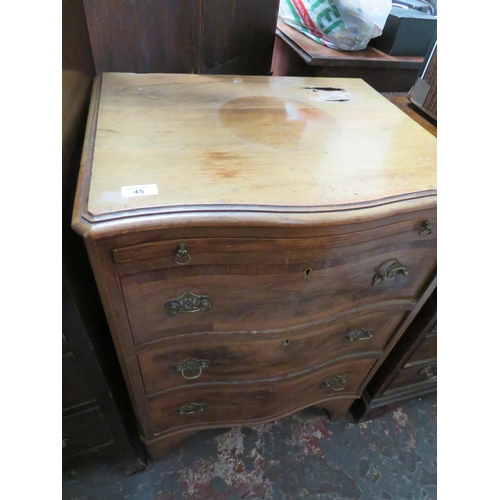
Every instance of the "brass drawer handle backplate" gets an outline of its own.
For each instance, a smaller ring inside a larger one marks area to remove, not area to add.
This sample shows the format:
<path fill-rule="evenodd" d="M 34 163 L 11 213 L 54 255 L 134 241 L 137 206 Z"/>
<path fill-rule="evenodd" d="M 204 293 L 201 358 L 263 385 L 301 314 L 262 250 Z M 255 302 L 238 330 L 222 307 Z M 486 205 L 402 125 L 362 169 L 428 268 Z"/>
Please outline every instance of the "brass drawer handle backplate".
<path fill-rule="evenodd" d="M 176 413 L 179 415 L 184 415 L 204 412 L 207 406 L 206 404 L 199 403 L 195 403 L 193 402 L 177 408 Z"/>
<path fill-rule="evenodd" d="M 373 335 L 373 331 L 365 329 L 366 328 L 360 328 L 357 330 L 349 333 L 344 337 L 344 341 L 358 341 L 371 339 Z"/>
<path fill-rule="evenodd" d="M 336 375 L 322 382 L 321 386 L 323 387 L 327 387 L 333 390 L 334 391 L 341 391 L 345 389 L 346 380 L 346 376 L 344 375 Z"/>
<path fill-rule="evenodd" d="M 187 244 L 183 243 L 182 243 L 180 244 L 179 244 L 177 249 L 177 253 L 174 259 L 176 264 L 181 265 L 185 265 L 189 263 L 191 259 L 190 254 L 189 256 L 188 251 Z"/>
<path fill-rule="evenodd" d="M 173 316 L 179 313 L 191 313 L 210 310 L 212 306 L 209 296 L 200 296 L 190 292 L 186 292 L 179 297 L 165 302 L 165 313 L 169 316 Z"/>
<path fill-rule="evenodd" d="M 393 263 L 381 270 L 373 276 L 372 285 L 385 282 L 389 280 L 400 280 L 408 275 L 408 267 L 399 263 L 398 261 L 393 261 Z"/>
<path fill-rule="evenodd" d="M 209 367 L 209 361 L 205 359 L 201 359 L 189 358 L 178 364 L 173 366 L 174 371 L 181 373 L 182 377 L 188 380 L 193 380 L 198 378 L 202 374 L 202 370 Z M 197 370 L 199 371 L 193 376 L 187 376 L 184 372 L 194 371 Z"/>

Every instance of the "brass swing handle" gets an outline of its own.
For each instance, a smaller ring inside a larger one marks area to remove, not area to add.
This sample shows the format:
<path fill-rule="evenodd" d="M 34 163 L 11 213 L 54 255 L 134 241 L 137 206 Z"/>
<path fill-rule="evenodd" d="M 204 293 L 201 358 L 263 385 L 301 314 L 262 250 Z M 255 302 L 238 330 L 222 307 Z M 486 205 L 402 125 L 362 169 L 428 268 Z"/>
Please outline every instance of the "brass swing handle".
<path fill-rule="evenodd" d="M 185 415 L 204 412 L 207 406 L 206 404 L 199 403 L 195 403 L 193 402 L 177 408 L 176 413 L 179 415 Z"/>
<path fill-rule="evenodd" d="M 394 261 L 391 265 L 381 270 L 373 276 L 372 285 L 385 282 L 389 280 L 398 280 L 408 275 L 408 267 L 405 265 L 403 265 L 396 261 Z"/>
<path fill-rule="evenodd" d="M 430 220 L 425 220 L 421 225 L 419 230 L 418 235 L 429 235 L 432 233 L 432 229 L 431 222 Z"/>
<path fill-rule="evenodd" d="M 209 366 L 209 360 L 204 359 L 189 358 L 178 364 L 173 366 L 174 372 L 180 372 L 183 378 L 187 380 L 193 380 L 198 378 L 202 373 L 203 369 L 207 369 Z M 198 370 L 198 372 L 193 376 L 189 376 L 184 373 L 186 372 L 193 371 Z"/>
<path fill-rule="evenodd" d="M 346 380 L 346 376 L 344 375 L 336 375 L 326 380 L 321 383 L 321 387 L 327 387 L 333 390 L 334 391 L 341 391 L 345 389 Z"/>
<path fill-rule="evenodd" d="M 168 316 L 173 316 L 179 313 L 191 313 L 210 310 L 212 307 L 210 298 L 207 296 L 200 296 L 190 292 L 185 292 L 181 296 L 167 301 L 164 306 L 165 312 Z"/>
<path fill-rule="evenodd" d="M 177 249 L 177 253 L 175 256 L 174 261 L 179 265 L 185 265 L 189 263 L 191 259 L 190 254 L 189 256 L 187 244 L 183 243 L 182 243 L 178 245 Z"/>

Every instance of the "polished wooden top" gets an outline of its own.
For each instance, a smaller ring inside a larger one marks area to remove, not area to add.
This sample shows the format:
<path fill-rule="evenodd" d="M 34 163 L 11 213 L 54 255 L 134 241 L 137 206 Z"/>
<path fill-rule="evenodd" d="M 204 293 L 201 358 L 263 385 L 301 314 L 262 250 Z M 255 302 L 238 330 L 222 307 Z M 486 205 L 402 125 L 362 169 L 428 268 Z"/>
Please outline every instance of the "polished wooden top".
<path fill-rule="evenodd" d="M 135 214 L 143 215 L 173 212 L 186 209 L 196 210 L 293 213 L 379 205 L 389 200 L 417 198 L 436 194 L 436 138 L 360 79 L 348 79 L 169 74 L 123 74 L 113 73 L 96 80 L 94 95 L 77 195 L 76 211 L 85 219 L 91 221 L 118 219 Z M 324 97 L 336 96 L 336 92 L 313 92 L 306 87 L 338 87 L 348 94 L 348 100 L 327 102 Z M 137 186 L 147 186 L 145 195 L 134 195 L 130 190 Z"/>

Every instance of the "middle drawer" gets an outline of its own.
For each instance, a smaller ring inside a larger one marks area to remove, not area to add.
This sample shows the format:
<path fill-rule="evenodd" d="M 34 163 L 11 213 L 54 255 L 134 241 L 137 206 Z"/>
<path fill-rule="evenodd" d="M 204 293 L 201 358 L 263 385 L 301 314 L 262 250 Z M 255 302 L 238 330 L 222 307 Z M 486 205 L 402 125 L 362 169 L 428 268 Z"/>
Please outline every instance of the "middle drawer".
<path fill-rule="evenodd" d="M 405 315 L 405 311 L 390 311 L 378 309 L 374 311 L 347 314 L 316 326 L 310 325 L 273 331 L 215 332 L 192 334 L 171 338 L 166 346 L 140 353 L 138 359 L 146 393 L 151 394 L 181 386 L 196 383 L 231 382 L 285 377 L 329 362 L 337 358 L 366 352 L 379 353 L 383 351 L 392 334 Z"/>

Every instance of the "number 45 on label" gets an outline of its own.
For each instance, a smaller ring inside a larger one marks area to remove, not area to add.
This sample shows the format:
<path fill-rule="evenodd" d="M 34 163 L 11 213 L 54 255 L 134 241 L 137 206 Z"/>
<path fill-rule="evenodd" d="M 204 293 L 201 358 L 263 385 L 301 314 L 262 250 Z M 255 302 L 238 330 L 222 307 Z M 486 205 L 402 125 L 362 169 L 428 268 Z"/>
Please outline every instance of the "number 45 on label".
<path fill-rule="evenodd" d="M 157 195 L 158 193 L 158 188 L 156 184 L 150 184 L 146 185 L 123 186 L 121 189 L 121 193 L 124 198 L 140 196 Z"/>

